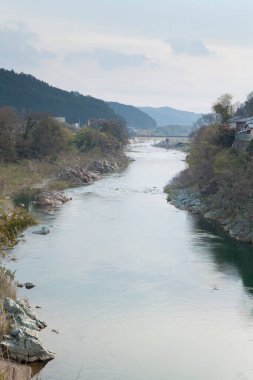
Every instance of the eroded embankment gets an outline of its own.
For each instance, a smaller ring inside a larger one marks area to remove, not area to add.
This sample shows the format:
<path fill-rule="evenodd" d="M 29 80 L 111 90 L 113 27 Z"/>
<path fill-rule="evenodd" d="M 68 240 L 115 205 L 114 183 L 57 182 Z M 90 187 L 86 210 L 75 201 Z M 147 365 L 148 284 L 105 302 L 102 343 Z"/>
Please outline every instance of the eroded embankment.
<path fill-rule="evenodd" d="M 251 221 L 247 218 L 245 218 L 243 211 L 239 214 L 235 213 L 233 209 L 227 208 L 224 204 L 224 207 L 217 207 L 218 204 L 216 195 L 206 196 L 201 194 L 200 191 L 193 187 L 181 188 L 174 185 L 173 182 L 166 186 L 165 191 L 168 195 L 167 200 L 178 208 L 184 210 L 197 214 L 199 214 L 208 220 L 213 221 L 220 224 L 223 229 L 233 238 L 240 241 L 253 244 L 253 230 Z"/>

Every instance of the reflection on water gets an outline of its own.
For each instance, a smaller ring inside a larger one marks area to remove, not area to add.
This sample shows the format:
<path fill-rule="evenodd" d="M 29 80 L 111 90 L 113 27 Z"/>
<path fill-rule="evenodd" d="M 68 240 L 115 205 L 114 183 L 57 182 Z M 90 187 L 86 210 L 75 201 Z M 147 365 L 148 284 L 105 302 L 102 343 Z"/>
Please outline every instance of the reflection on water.
<path fill-rule="evenodd" d="M 43 342 L 58 355 L 40 372 L 39 379 L 44 380 L 141 380 L 228 380 L 253 378 L 252 352 L 253 348 L 252 289 L 252 248 L 236 242 L 224 235 L 214 226 L 167 203 L 163 188 L 167 181 L 184 168 L 185 154 L 151 147 L 148 143 L 140 143 L 129 153 L 135 160 L 124 172 L 108 176 L 88 187 L 68 190 L 73 200 L 59 209 L 52 215 L 36 210 L 37 216 L 43 224 L 50 226 L 51 233 L 45 236 L 33 235 L 31 227 L 26 234 L 26 243 L 19 244 L 12 253 L 18 261 L 8 261 L 8 267 L 16 272 L 17 280 L 21 282 L 32 281 L 38 286 L 29 291 L 21 288 L 20 295 L 28 297 L 32 304 L 43 306 L 38 311 L 39 317 L 49 324 L 43 332 Z M 58 335 L 52 333 L 53 328 L 60 331 Z"/>
<path fill-rule="evenodd" d="M 234 278 L 240 277 L 244 286 L 246 291 L 253 296 L 253 249 L 251 245 L 241 243 L 227 236 L 226 232 L 222 232 L 221 228 L 216 224 L 207 221 L 199 217 L 194 217 L 193 221 L 195 230 L 200 238 L 201 243 L 206 244 L 208 248 L 205 253 L 212 254 L 213 259 L 216 264 L 216 269 L 227 274 L 236 277 Z"/>

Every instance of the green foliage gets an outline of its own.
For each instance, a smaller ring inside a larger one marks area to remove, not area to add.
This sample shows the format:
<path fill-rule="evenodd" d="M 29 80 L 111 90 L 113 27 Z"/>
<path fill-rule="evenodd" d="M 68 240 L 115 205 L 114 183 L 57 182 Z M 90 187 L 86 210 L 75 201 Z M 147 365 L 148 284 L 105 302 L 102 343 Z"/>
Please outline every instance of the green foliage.
<path fill-rule="evenodd" d="M 17 207 L 12 210 L 8 210 L 4 209 L 0 210 L 0 249 L 9 248 L 13 247 L 17 242 L 18 234 L 24 231 L 27 227 L 37 224 L 33 216 L 25 210 Z"/>
<path fill-rule="evenodd" d="M 21 123 L 21 121 L 18 121 L 18 117 L 16 113 L 12 108 L 6 107 L 2 107 L 0 110 L 0 158 L 1 158 L 7 161 L 14 161 L 17 157 L 17 152 L 16 150 L 17 142 L 21 132 L 19 126 Z"/>
<path fill-rule="evenodd" d="M 232 95 L 228 94 L 225 94 L 221 96 L 213 106 L 213 110 L 216 114 L 220 116 L 221 122 L 221 123 L 225 123 L 232 117 L 234 112 L 234 108 L 232 104 Z"/>
<path fill-rule="evenodd" d="M 98 149 L 103 152 L 108 150 L 110 147 L 110 140 L 106 134 L 102 133 L 101 132 L 88 127 L 83 127 L 77 134 L 75 138 L 75 143 L 79 151 L 84 152 L 88 152 L 95 149 Z"/>
<path fill-rule="evenodd" d="M 249 156 L 253 156 L 253 140 L 251 140 L 246 149 L 247 153 L 248 151 Z"/>
<path fill-rule="evenodd" d="M 83 127 L 76 135 L 74 142 L 79 151 L 84 152 L 89 152 L 93 150 L 97 150 L 104 153 L 115 153 L 120 150 L 127 142 L 127 137 L 124 126 L 120 122 L 116 121 L 96 120 L 92 123 L 92 127 Z"/>
<path fill-rule="evenodd" d="M 28 120 L 24 137 L 25 140 L 26 152 L 28 156 L 36 158 L 50 157 L 56 159 L 58 154 L 63 151 L 67 150 L 69 146 L 72 139 L 72 135 L 70 131 L 63 125 L 49 116 L 40 120 L 32 122 L 31 119 Z"/>

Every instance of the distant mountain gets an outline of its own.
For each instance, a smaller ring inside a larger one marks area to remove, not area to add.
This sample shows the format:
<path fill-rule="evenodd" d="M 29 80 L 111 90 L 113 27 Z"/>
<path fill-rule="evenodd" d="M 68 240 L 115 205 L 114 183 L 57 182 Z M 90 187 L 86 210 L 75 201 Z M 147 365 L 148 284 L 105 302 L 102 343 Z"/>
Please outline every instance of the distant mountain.
<path fill-rule="evenodd" d="M 194 128 L 194 126 L 186 125 L 170 125 L 166 126 L 158 127 L 155 132 L 155 134 L 162 136 L 169 136 L 186 137 L 193 132 Z"/>
<path fill-rule="evenodd" d="M 25 113 L 34 112 L 46 112 L 51 114 L 54 116 L 61 116 L 65 117 L 67 122 L 72 123 L 78 122 L 80 119 L 81 125 L 90 119 L 95 118 L 114 119 L 118 117 L 112 109 L 104 101 L 88 96 L 84 96 L 76 92 L 70 92 L 59 89 L 37 79 L 30 75 L 22 74 L 24 73 L 18 74 L 13 71 L 11 71 L 0 69 L 0 106 L 11 106 L 20 111 Z"/>
<path fill-rule="evenodd" d="M 128 127 L 137 129 L 155 129 L 157 128 L 157 124 L 155 120 L 146 113 L 139 109 L 135 107 L 130 105 L 126 105 L 115 102 L 108 102 L 108 104 L 114 111 L 116 113 L 125 119 Z"/>
<path fill-rule="evenodd" d="M 202 116 L 201 114 L 192 112 L 179 110 L 169 107 L 162 107 L 158 108 L 148 107 L 139 107 L 140 110 L 146 113 L 151 117 L 157 122 L 158 126 L 179 125 L 190 126 L 194 123 Z"/>

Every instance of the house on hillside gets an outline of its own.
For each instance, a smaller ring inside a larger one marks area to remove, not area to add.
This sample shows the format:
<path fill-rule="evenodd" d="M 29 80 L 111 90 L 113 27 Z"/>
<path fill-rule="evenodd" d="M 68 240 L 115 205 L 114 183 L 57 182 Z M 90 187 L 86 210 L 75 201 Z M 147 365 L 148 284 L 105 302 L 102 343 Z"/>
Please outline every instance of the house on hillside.
<path fill-rule="evenodd" d="M 228 121 L 229 127 L 235 129 L 236 131 L 235 141 L 234 146 L 245 146 L 245 144 L 253 139 L 253 117 L 245 117 L 237 116 L 232 118 Z M 238 142 L 241 141 L 241 143 Z"/>

